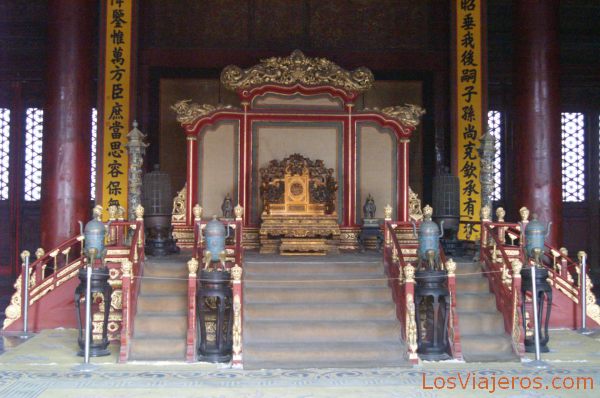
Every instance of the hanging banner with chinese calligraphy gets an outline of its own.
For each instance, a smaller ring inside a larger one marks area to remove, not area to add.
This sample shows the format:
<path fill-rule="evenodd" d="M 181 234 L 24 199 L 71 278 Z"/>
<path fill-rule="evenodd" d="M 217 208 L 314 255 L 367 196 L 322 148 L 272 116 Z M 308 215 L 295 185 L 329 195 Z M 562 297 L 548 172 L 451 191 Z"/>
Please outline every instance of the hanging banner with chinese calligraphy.
<path fill-rule="evenodd" d="M 134 0 L 105 0 L 105 30 L 104 41 L 105 45 L 104 60 L 103 113 L 101 126 L 103 135 L 102 146 L 101 165 L 100 169 L 102 174 L 99 179 L 101 186 L 101 202 L 105 210 L 111 205 L 127 207 L 128 183 L 127 177 L 128 165 L 128 154 L 126 148 L 128 128 L 130 121 L 131 80 L 132 76 L 131 66 L 132 30 L 132 4 Z"/>
<path fill-rule="evenodd" d="M 456 91 L 454 115 L 456 120 L 455 127 L 456 169 L 460 182 L 460 220 L 459 239 L 475 240 L 479 238 L 480 226 L 476 224 L 480 219 L 481 199 L 480 168 L 480 162 L 478 150 L 484 127 L 483 93 L 484 93 L 482 66 L 482 9 L 481 0 L 455 0 L 455 62 L 455 83 Z"/>

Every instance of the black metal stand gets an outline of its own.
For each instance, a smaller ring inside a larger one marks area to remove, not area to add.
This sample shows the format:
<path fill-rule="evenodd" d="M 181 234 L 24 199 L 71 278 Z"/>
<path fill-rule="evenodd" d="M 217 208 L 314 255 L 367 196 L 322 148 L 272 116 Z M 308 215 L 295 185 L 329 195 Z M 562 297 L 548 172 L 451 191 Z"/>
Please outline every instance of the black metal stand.
<path fill-rule="evenodd" d="M 417 335 L 418 347 L 417 352 L 422 359 L 427 360 L 443 360 L 451 358 L 448 354 L 449 346 L 448 341 L 447 318 L 450 310 L 449 293 L 447 285 L 447 271 L 418 271 L 415 275 L 416 283 L 415 288 L 415 292 Z"/>
<path fill-rule="evenodd" d="M 551 312 L 552 300 L 552 287 L 547 283 L 548 273 L 547 268 L 536 268 L 536 285 L 538 310 L 540 345 L 540 352 L 549 352 L 547 345 L 549 338 L 548 329 Z M 527 292 L 532 293 L 532 281 L 530 268 L 522 268 L 521 273 L 522 278 L 521 293 L 523 298 L 521 307 L 523 323 L 523 330 L 527 330 L 526 323 L 526 304 L 525 300 Z M 535 342 L 533 336 L 529 337 L 526 336 L 524 340 L 525 347 L 525 351 L 531 353 L 535 352 Z M 545 309 L 545 318 L 544 316 Z"/>
<path fill-rule="evenodd" d="M 91 336 L 92 332 L 90 327 L 90 356 L 95 357 L 110 355 L 108 335 L 108 330 L 107 330 L 111 301 L 112 288 L 108 282 L 109 278 L 109 270 L 105 267 L 93 269 L 91 280 L 91 297 L 95 293 L 99 293 L 103 295 L 104 313 L 102 336 L 101 340 L 94 341 Z M 84 337 L 85 324 L 82 320 L 80 309 L 82 300 L 85 300 L 86 290 L 87 268 L 85 267 L 79 270 L 78 278 L 80 282 L 75 291 L 75 300 L 76 314 L 78 325 L 78 344 L 80 348 L 77 356 L 85 356 L 85 335 Z"/>
<path fill-rule="evenodd" d="M 226 271 L 214 271 L 202 270 L 199 275 L 200 279 L 199 288 L 197 295 L 197 316 L 199 335 L 198 360 L 212 362 L 229 362 L 232 357 L 232 328 L 233 324 L 232 297 L 232 289 L 230 285 L 231 275 Z"/>

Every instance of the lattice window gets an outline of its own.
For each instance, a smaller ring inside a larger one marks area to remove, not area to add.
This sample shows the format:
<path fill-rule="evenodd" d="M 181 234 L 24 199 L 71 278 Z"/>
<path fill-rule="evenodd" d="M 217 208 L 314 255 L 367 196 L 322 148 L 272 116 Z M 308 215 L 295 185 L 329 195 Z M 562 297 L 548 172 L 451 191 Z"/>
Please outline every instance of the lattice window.
<path fill-rule="evenodd" d="M 90 194 L 91 200 L 95 200 L 96 178 L 96 166 L 97 134 L 97 126 L 98 120 L 97 113 L 97 109 L 93 107 L 92 111 L 91 130 L 91 189 Z"/>
<path fill-rule="evenodd" d="M 4 108 L 0 108 L 0 200 L 9 200 L 9 187 L 10 143 L 10 109 Z"/>
<path fill-rule="evenodd" d="M 43 109 L 37 108 L 26 108 L 25 138 L 25 168 L 24 191 L 24 197 L 25 201 L 35 201 L 40 200 L 41 195 L 42 161 L 43 118 Z"/>
<path fill-rule="evenodd" d="M 494 170 L 493 181 L 494 179 L 494 185 L 491 197 L 493 201 L 498 201 L 502 200 L 502 184 L 503 178 L 502 171 L 502 143 L 504 132 L 503 115 L 501 111 L 490 110 L 488 113 L 488 128 L 490 133 L 495 139 Z"/>
<path fill-rule="evenodd" d="M 584 139 L 585 135 L 584 124 L 584 114 L 575 112 L 561 114 L 562 136 L 562 196 L 564 202 L 580 202 L 585 200 L 585 154 Z"/>

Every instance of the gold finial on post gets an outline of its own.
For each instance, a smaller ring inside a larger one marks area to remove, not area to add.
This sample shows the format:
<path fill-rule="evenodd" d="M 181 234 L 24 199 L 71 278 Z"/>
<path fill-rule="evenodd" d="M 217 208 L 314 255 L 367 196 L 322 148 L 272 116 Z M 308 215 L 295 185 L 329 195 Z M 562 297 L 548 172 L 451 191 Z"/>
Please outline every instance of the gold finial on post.
<path fill-rule="evenodd" d="M 116 220 L 117 216 L 118 208 L 116 205 L 110 205 L 108 208 L 108 217 L 109 221 L 111 221 Z"/>
<path fill-rule="evenodd" d="M 423 209 L 423 216 L 425 220 L 431 220 L 433 213 L 433 208 L 429 205 L 427 204 Z"/>
<path fill-rule="evenodd" d="M 491 221 L 491 209 L 489 205 L 484 205 L 481 209 L 481 221 L 485 221 L 487 222 Z"/>
<path fill-rule="evenodd" d="M 586 258 L 587 258 L 587 255 L 585 251 L 580 251 L 577 253 L 577 257 L 580 263 Z"/>
<path fill-rule="evenodd" d="M 391 221 L 392 217 L 393 208 L 392 207 L 390 204 L 386 204 L 386 205 L 384 208 L 384 217 L 386 221 Z"/>
<path fill-rule="evenodd" d="M 21 258 L 23 263 L 25 263 L 26 259 L 30 257 L 30 252 L 27 250 L 23 250 L 20 255 Z"/>
<path fill-rule="evenodd" d="M 234 212 L 236 219 L 237 220 L 241 220 L 243 216 L 244 210 L 244 208 L 240 205 L 239 204 L 234 208 Z"/>
<path fill-rule="evenodd" d="M 142 205 L 137 205 L 135 209 L 135 210 L 136 221 L 143 221 L 144 213 L 145 210 L 144 209 Z"/>
<path fill-rule="evenodd" d="M 203 209 L 199 204 L 195 204 L 192 210 L 194 217 L 195 221 L 200 221 L 202 216 L 203 210 Z"/>
<path fill-rule="evenodd" d="M 36 259 L 39 259 L 45 255 L 45 253 L 44 249 L 40 247 L 35 252 Z"/>
<path fill-rule="evenodd" d="M 561 247 L 559 250 L 559 251 L 563 256 L 568 257 L 568 249 L 564 247 Z"/>
<path fill-rule="evenodd" d="M 456 265 L 455 261 L 451 258 L 449 258 L 446 262 L 445 266 L 448 273 L 448 276 L 455 276 L 456 266 Z"/>
<path fill-rule="evenodd" d="M 195 258 L 191 258 L 187 263 L 189 273 L 189 277 L 194 277 L 197 275 L 197 271 L 199 267 L 199 263 L 198 262 Z"/>
<path fill-rule="evenodd" d="M 519 213 L 521 217 L 521 222 L 526 223 L 524 222 L 528 222 L 530 212 L 528 208 L 526 207 L 522 207 L 521 209 L 520 207 Z"/>
<path fill-rule="evenodd" d="M 101 221 L 103 211 L 103 207 L 100 205 L 96 205 L 93 209 L 93 217 L 94 217 L 99 221 Z"/>
<path fill-rule="evenodd" d="M 231 274 L 233 278 L 234 281 L 240 281 L 242 276 L 243 270 L 239 265 L 235 264 L 234 267 L 231 268 Z"/>
<path fill-rule="evenodd" d="M 504 222 L 506 213 L 503 207 L 498 207 L 496 210 L 497 221 L 500 222 Z"/>

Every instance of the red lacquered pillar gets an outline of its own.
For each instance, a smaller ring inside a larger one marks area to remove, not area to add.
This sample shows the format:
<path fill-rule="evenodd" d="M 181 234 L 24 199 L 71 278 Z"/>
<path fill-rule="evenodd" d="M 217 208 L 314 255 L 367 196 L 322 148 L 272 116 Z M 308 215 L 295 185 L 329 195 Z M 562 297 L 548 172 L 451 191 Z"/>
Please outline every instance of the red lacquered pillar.
<path fill-rule="evenodd" d="M 90 207 L 90 144 L 93 85 L 92 75 L 93 71 L 94 27 L 97 23 L 96 18 L 96 2 L 89 1 L 52 0 L 48 2 L 48 51 L 46 83 L 47 87 L 44 114 L 44 131 L 41 209 L 41 243 L 43 248 L 47 250 L 52 248 L 62 241 L 79 233 L 78 220 L 85 221 L 91 218 Z"/>
<path fill-rule="evenodd" d="M 553 224 L 549 242 L 559 248 L 562 240 L 562 196 L 561 173 L 561 140 L 559 74 L 559 0 L 518 0 L 513 2 L 514 16 L 514 70 L 513 79 L 514 101 L 514 142 L 516 150 L 513 163 L 516 187 L 515 204 L 517 209 L 525 205 L 544 222 L 552 220 Z"/>

